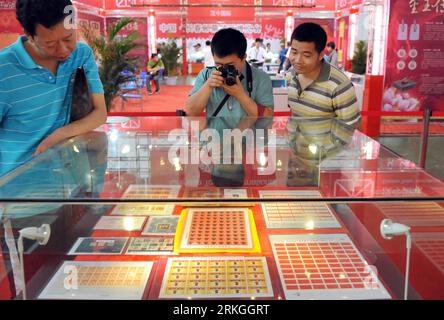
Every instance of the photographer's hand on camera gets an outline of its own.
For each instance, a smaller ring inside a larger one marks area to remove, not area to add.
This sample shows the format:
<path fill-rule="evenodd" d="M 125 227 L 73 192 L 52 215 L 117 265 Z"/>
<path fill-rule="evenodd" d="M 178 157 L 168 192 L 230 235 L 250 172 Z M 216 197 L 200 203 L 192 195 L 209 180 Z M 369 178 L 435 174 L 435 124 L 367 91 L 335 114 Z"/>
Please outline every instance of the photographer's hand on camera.
<path fill-rule="evenodd" d="M 224 78 L 220 75 L 222 74 L 220 71 L 216 70 L 214 70 L 209 78 L 208 77 L 207 84 L 211 89 L 221 87 L 224 85 L 225 82 Z"/>
<path fill-rule="evenodd" d="M 245 95 L 247 95 L 246 91 L 245 90 L 240 81 L 239 76 L 236 76 L 236 84 L 231 86 L 229 86 L 224 82 L 222 86 L 225 92 L 231 96 L 232 96 L 239 100 Z"/>

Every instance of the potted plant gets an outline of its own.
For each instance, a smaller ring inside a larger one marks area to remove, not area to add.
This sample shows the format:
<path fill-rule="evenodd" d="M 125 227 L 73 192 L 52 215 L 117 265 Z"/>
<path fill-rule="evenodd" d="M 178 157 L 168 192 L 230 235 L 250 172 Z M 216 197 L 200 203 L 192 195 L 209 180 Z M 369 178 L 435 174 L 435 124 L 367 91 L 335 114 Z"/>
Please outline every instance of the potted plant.
<path fill-rule="evenodd" d="M 160 52 L 162 56 L 162 60 L 164 61 L 167 73 L 166 82 L 167 85 L 176 85 L 177 81 L 177 75 L 179 74 L 178 69 L 179 64 L 178 60 L 182 54 L 181 52 L 181 48 L 177 46 L 176 39 L 174 39 L 169 35 L 167 43 L 161 48 Z"/>
<path fill-rule="evenodd" d="M 122 85 L 130 80 L 134 76 L 130 74 L 123 74 L 123 70 L 132 70 L 138 66 L 139 61 L 138 57 L 128 55 L 133 49 L 145 46 L 139 42 L 142 40 L 137 32 L 132 32 L 124 37 L 119 35 L 119 32 L 128 25 L 136 21 L 132 18 L 123 18 L 115 23 L 110 25 L 107 30 L 108 34 L 107 36 L 96 34 L 86 28 L 82 28 L 82 34 L 84 39 L 92 49 L 99 63 L 99 73 L 104 89 L 104 93 L 107 110 L 109 111 L 115 98 L 120 95 L 120 89 Z"/>
<path fill-rule="evenodd" d="M 361 40 L 357 42 L 355 48 L 354 55 L 352 59 L 352 67 L 351 71 L 356 74 L 365 74 L 366 70 L 367 54 L 366 42 Z"/>

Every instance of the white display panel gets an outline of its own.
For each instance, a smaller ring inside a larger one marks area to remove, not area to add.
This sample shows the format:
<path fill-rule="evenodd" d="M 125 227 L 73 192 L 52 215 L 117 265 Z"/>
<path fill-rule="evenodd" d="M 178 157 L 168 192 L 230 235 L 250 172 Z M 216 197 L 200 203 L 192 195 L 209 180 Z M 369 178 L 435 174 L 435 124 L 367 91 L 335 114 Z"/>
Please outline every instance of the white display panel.
<path fill-rule="evenodd" d="M 391 299 L 390 295 L 378 278 L 375 267 L 370 267 L 346 234 L 305 234 L 301 235 L 270 235 L 270 241 L 284 291 L 287 300 L 329 299 Z"/>
<path fill-rule="evenodd" d="M 84 299 L 107 300 L 139 300 L 143 298 L 143 294 L 154 262 L 121 262 L 65 261 L 38 297 L 40 299 Z"/>

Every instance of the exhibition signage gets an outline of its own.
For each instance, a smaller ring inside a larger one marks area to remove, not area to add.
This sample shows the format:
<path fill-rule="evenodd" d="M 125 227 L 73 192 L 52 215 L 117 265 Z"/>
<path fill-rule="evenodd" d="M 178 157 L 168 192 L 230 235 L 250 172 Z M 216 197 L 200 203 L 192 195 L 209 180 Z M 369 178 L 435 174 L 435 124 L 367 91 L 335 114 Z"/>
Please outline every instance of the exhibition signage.
<path fill-rule="evenodd" d="M 427 107 L 435 111 L 444 111 L 444 104 L 440 103 L 444 95 L 444 0 L 392 0 L 391 3 L 388 33 L 386 66 L 384 92 L 382 106 L 383 111 L 413 112 L 422 110 Z"/>

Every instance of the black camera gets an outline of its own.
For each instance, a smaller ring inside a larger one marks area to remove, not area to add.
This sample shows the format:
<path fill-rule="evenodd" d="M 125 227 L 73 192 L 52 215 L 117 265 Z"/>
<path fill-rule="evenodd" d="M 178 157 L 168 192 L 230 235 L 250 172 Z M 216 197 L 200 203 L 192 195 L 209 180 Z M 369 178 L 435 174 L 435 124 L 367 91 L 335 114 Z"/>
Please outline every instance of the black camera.
<path fill-rule="evenodd" d="M 220 72 L 221 72 L 221 75 L 225 80 L 226 85 L 231 86 L 235 85 L 236 83 L 236 77 L 238 76 L 238 72 L 234 66 L 232 65 L 223 65 L 216 69 Z"/>

